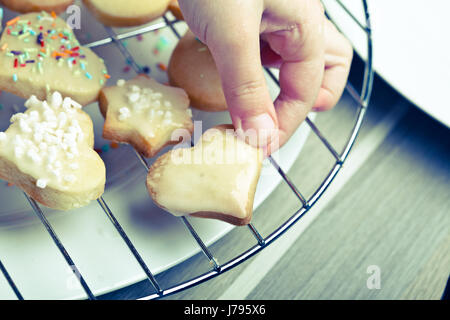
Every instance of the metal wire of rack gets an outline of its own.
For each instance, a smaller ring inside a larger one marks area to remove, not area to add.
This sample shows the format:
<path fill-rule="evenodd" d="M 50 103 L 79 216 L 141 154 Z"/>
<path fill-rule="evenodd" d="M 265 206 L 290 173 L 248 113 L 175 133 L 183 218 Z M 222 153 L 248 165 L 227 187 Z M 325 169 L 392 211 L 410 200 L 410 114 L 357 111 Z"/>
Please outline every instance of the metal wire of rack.
<path fill-rule="evenodd" d="M 335 0 L 351 18 L 365 33 L 367 37 L 367 57 L 365 61 L 362 89 L 360 93 L 348 82 L 346 86 L 346 90 L 357 104 L 358 108 L 354 125 L 343 152 L 339 153 L 325 137 L 319 129 L 308 117 L 305 122 L 325 146 L 335 159 L 335 164 L 328 173 L 321 184 L 309 199 L 305 198 L 294 183 L 273 158 L 269 157 L 270 162 L 301 203 L 301 208 L 287 219 L 284 223 L 270 234 L 265 239 L 251 223 L 247 226 L 257 243 L 244 252 L 223 264 L 219 264 L 217 260 L 197 233 L 187 217 L 179 217 L 197 243 L 200 249 L 208 260 L 212 270 L 168 288 L 163 289 L 115 217 L 105 200 L 101 196 L 97 201 L 101 209 L 107 216 L 146 275 L 149 285 L 155 289 L 156 293 L 138 298 L 145 300 L 158 299 L 190 288 L 215 277 L 237 266 L 256 254 L 272 243 L 302 218 L 324 193 L 342 167 L 355 141 L 361 126 L 370 98 L 374 73 L 372 67 L 372 47 L 371 30 L 368 7 L 366 0 L 362 0 L 366 25 L 361 24 L 349 10 L 339 0 Z M 164 28 L 169 27 L 179 39 L 180 35 L 173 25 L 179 20 L 170 20 L 167 16 L 163 16 L 163 22 L 158 23 L 125 33 L 117 34 L 111 28 L 105 27 L 109 37 L 90 43 L 84 46 L 92 48 L 114 43 L 136 72 L 141 73 L 140 68 L 131 54 L 121 41 Z M 92 291 L 47 219 L 43 211 L 37 202 L 24 193 L 27 200 L 81 285 L 88 299 L 95 300 L 96 296 Z M 18 299 L 23 301 L 24 297 L 3 264 L 0 259 L 0 270 L 9 285 Z M 146 158 L 136 152 L 136 155 L 146 170 L 150 169 Z M 270 78 L 279 85 L 278 79 L 269 69 L 265 69 Z"/>

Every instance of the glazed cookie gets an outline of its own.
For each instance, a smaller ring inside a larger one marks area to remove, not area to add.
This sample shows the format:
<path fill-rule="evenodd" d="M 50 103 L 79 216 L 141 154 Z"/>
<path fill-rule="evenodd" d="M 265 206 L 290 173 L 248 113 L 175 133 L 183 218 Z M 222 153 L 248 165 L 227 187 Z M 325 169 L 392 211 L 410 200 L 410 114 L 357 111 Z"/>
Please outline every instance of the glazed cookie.
<path fill-rule="evenodd" d="M 81 47 L 68 25 L 60 18 L 55 15 L 42 12 L 19 16 L 7 22 L 6 27 L 0 40 L 0 90 L 4 90 L 25 98 L 35 94 L 40 100 L 44 100 L 49 92 L 58 91 L 63 95 L 71 98 L 83 105 L 96 101 L 100 90 L 109 76 L 107 72 L 103 61 L 89 49 Z"/>
<path fill-rule="evenodd" d="M 223 125 L 208 130 L 203 134 L 200 141 L 192 148 L 177 148 L 163 155 L 152 165 L 147 178 L 147 187 L 150 195 L 157 205 L 176 216 L 190 215 L 198 217 L 218 219 L 236 225 L 244 225 L 249 223 L 252 217 L 253 203 L 257 183 L 259 179 L 263 156 L 262 151 L 247 144 L 235 135 L 233 127 L 229 125 Z"/>
<path fill-rule="evenodd" d="M 168 73 L 170 84 L 177 87 L 183 88 L 187 93 L 191 101 L 191 106 L 195 108 L 207 111 L 222 111 L 227 110 L 225 98 L 222 88 L 221 80 L 214 60 L 207 46 L 200 42 L 189 29 L 186 34 L 180 39 L 171 56 L 168 67 Z"/>
<path fill-rule="evenodd" d="M 183 15 L 179 6 L 178 0 L 171 0 L 170 4 L 169 5 L 169 9 L 172 14 L 179 20 L 184 20 L 184 19 Z"/>
<path fill-rule="evenodd" d="M 111 0 L 107 1 L 103 0 L 82 0 L 85 4 L 99 21 L 105 25 L 115 27 L 127 27 L 138 26 L 149 22 L 163 15 L 166 11 L 170 0 Z"/>
<path fill-rule="evenodd" d="M 61 210 L 67 210 L 87 205 L 91 201 L 101 196 L 104 191 L 105 181 L 105 165 L 99 156 L 93 149 L 94 142 L 93 125 L 89 116 L 81 110 L 81 105 L 67 97 L 63 99 L 60 93 L 56 92 L 49 97 L 49 101 L 40 101 L 33 95 L 25 104 L 27 110 L 23 113 L 12 115 L 10 127 L 4 132 L 0 132 L 0 177 L 24 190 L 31 198 L 48 207 Z"/>
<path fill-rule="evenodd" d="M 105 118 L 103 137 L 112 141 L 131 144 L 137 151 L 146 157 L 151 157 L 158 153 L 166 145 L 178 143 L 178 139 L 172 141 L 172 133 L 177 129 L 183 129 L 190 135 L 193 129 L 193 124 L 191 118 L 192 114 L 189 108 L 189 100 L 183 89 L 163 85 L 144 75 L 139 75 L 134 79 L 127 81 L 119 80 L 116 86 L 104 88 L 101 92 L 99 102 L 100 109 Z"/>
<path fill-rule="evenodd" d="M 37 12 L 45 11 L 50 12 L 60 13 L 65 11 L 67 7 L 71 5 L 75 1 L 71 0 L 0 0 L 0 3 L 11 10 L 22 13 Z"/>

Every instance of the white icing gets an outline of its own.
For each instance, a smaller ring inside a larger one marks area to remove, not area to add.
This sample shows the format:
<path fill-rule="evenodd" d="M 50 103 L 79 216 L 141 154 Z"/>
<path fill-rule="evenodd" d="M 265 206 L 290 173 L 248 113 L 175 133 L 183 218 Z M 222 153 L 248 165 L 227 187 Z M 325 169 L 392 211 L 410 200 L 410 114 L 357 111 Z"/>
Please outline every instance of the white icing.
<path fill-rule="evenodd" d="M 71 160 L 80 154 L 77 144 L 85 137 L 77 120 L 72 117 L 73 110 L 82 106 L 68 98 L 63 99 L 60 93 L 54 92 L 49 98 L 50 104 L 45 101 L 39 101 L 35 96 L 31 96 L 25 103 L 27 109 L 26 113 L 18 113 L 12 116 L 10 120 L 12 124 L 10 128 L 13 139 L 8 139 L 6 132 L 0 132 L 0 143 L 2 143 L 2 153 L 11 160 L 20 160 L 20 166 L 38 173 L 36 184 L 39 188 L 46 188 L 50 181 L 50 176 L 54 177 L 59 181 L 63 180 L 68 183 L 73 183 L 77 178 L 71 174 L 62 176 L 62 172 L 68 171 L 65 167 L 71 170 L 75 170 L 79 168 L 78 164 L 70 161 L 66 163 L 65 159 Z M 10 142 L 9 148 L 5 142 Z"/>

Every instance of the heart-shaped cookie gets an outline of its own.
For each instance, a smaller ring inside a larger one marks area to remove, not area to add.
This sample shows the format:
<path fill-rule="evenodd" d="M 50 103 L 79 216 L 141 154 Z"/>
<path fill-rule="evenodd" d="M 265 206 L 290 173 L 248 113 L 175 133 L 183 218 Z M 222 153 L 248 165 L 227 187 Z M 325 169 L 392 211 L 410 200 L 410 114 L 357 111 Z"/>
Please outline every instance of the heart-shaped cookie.
<path fill-rule="evenodd" d="M 170 0 L 107 0 L 109 1 L 101 0 L 83 0 L 84 3 L 98 20 L 105 25 L 115 27 L 129 27 L 142 25 L 155 19 L 163 15 L 166 11 Z"/>
<path fill-rule="evenodd" d="M 101 91 L 99 101 L 100 109 L 105 118 L 103 138 L 117 142 L 129 143 L 139 152 L 146 157 L 152 157 L 167 145 L 178 143 L 179 139 L 173 140 L 172 133 L 178 129 L 183 129 L 188 136 L 193 131 L 192 114 L 189 108 L 189 100 L 187 94 L 181 89 L 163 85 L 144 75 L 140 75 L 130 81 L 119 80 L 116 86 L 106 87 Z"/>
<path fill-rule="evenodd" d="M 244 225 L 249 223 L 252 217 L 253 203 L 257 183 L 259 179 L 263 158 L 263 152 L 259 149 L 252 147 L 237 137 L 232 126 L 228 125 L 222 125 L 208 130 L 203 134 L 200 141 L 193 148 L 177 148 L 163 155 L 152 165 L 147 178 L 147 186 L 150 195 L 157 205 L 176 216 L 190 215 L 198 217 L 218 219 L 237 225 Z"/>
<path fill-rule="evenodd" d="M 0 4 L 1 4 L 10 9 L 17 12 L 24 13 L 45 11 L 50 12 L 61 13 L 69 6 L 75 1 L 73 0 L 0 0 Z"/>
<path fill-rule="evenodd" d="M 61 94 L 54 92 L 48 102 L 38 100 L 34 95 L 24 104 L 28 108 L 26 112 L 13 115 L 11 119 L 11 126 L 4 132 L 0 132 L 0 178 L 12 183 L 22 189 L 35 200 L 48 207 L 63 210 L 67 210 L 87 205 L 90 201 L 99 198 L 104 190 L 106 175 L 105 165 L 97 153 L 93 149 L 94 139 L 92 119 L 81 109 L 81 105 L 69 98 L 62 98 Z"/>
<path fill-rule="evenodd" d="M 167 70 L 170 84 L 184 89 L 188 95 L 191 102 L 191 107 L 207 111 L 223 111 L 227 110 L 227 106 L 220 76 L 213 57 L 207 46 L 198 40 L 192 31 L 188 30 L 184 36 L 180 39 L 172 53 Z"/>
<path fill-rule="evenodd" d="M 89 49 L 81 46 L 65 21 L 55 15 L 42 12 L 19 16 L 8 22 L 0 40 L 0 90 L 11 92 L 26 99 L 33 94 L 43 101 L 49 92 L 59 91 L 63 96 L 70 97 L 84 106 L 97 100 L 99 92 L 109 76 L 106 70 L 103 60 Z"/>

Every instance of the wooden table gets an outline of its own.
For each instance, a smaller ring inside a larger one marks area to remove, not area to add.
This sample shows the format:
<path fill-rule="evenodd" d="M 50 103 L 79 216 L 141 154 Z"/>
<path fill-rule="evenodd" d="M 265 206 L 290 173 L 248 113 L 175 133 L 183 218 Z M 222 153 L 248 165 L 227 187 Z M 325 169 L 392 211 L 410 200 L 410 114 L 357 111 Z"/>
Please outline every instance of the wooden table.
<path fill-rule="evenodd" d="M 281 237 L 258 254 L 230 271 L 191 289 L 170 296 L 164 299 L 440 299 L 449 276 L 450 260 L 450 131 L 410 104 L 376 77 L 371 102 L 361 132 L 342 170 L 321 199 L 304 217 Z M 297 161 L 288 174 L 306 197 L 311 196 L 336 161 L 315 135 L 311 134 Z M 253 223 L 265 238 L 286 219 L 300 208 L 301 204 L 286 184 L 282 183 L 271 196 L 254 214 Z M 346 93 L 337 107 L 332 111 L 319 114 L 315 122 L 339 152 L 344 146 L 354 120 L 356 105 Z M 209 248 L 221 264 L 254 245 L 256 241 L 244 226 L 234 230 Z M 165 288 L 187 280 L 211 269 L 206 257 L 200 253 L 187 261 L 157 276 L 158 282 Z M 108 299 L 132 299 L 154 293 L 145 281 L 102 297 Z"/>

